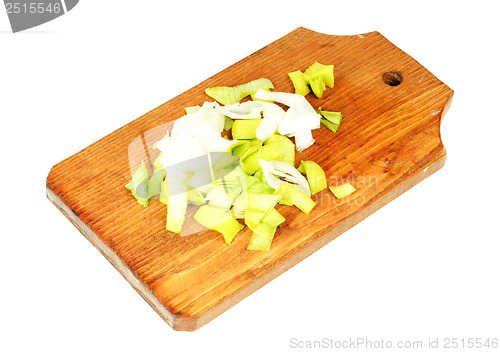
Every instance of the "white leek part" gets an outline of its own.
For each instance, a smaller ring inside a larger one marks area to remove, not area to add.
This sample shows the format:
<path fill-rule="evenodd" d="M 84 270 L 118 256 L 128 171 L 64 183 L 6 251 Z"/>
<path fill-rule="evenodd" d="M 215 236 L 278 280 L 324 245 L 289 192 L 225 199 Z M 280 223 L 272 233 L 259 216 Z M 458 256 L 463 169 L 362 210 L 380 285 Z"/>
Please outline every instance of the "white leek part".
<path fill-rule="evenodd" d="M 221 133 L 224 127 L 224 115 L 216 110 L 219 106 L 216 102 L 209 103 L 205 102 L 202 107 L 195 112 L 180 118 L 176 121 L 170 135 L 167 134 L 162 140 L 158 141 L 155 145 L 163 154 L 160 160 L 161 164 L 166 168 L 183 161 L 206 155 L 211 152 L 225 152 L 234 144 L 239 142 L 225 139 L 221 137 Z"/>
<path fill-rule="evenodd" d="M 256 132 L 256 138 L 262 141 L 265 141 L 271 136 L 275 133 L 279 126 L 285 115 L 285 112 L 282 108 L 275 104 L 264 102 L 258 102 L 264 107 L 263 114 L 263 118 L 261 124 L 257 127 Z"/>
<path fill-rule="evenodd" d="M 267 183 L 271 187 L 274 189 L 278 188 L 281 183 L 286 182 L 290 184 L 309 196 L 311 196 L 309 185 L 307 179 L 296 169 L 292 166 L 286 163 L 278 161 L 266 161 L 262 159 L 257 159 L 261 167 Z"/>
<path fill-rule="evenodd" d="M 188 134 L 180 134 L 173 136 L 169 136 L 168 132 L 163 139 L 155 143 L 155 148 L 159 149 L 162 153 L 160 160 L 161 165 L 167 169 L 172 166 L 184 161 L 206 155 L 206 149 L 200 142 L 200 140 L 193 136 Z"/>
<path fill-rule="evenodd" d="M 321 115 L 318 114 L 310 104 L 305 97 L 299 94 L 279 92 L 269 92 L 260 90 L 254 95 L 259 99 L 271 100 L 290 106 L 283 118 L 279 123 L 278 132 L 283 135 L 296 138 L 296 149 L 300 152 L 312 145 L 314 142 L 312 135 L 311 130 L 320 128 Z"/>
<path fill-rule="evenodd" d="M 301 107 L 293 106 L 288 109 L 279 125 L 278 132 L 282 135 L 288 135 L 293 134 L 299 131 L 310 130 L 316 129 L 320 128 L 321 122 L 320 124 L 321 115 L 315 112 L 311 112 Z"/>
<path fill-rule="evenodd" d="M 290 93 L 282 92 L 270 92 L 259 89 L 254 95 L 255 98 L 261 100 L 269 100 L 281 103 L 290 107 L 294 106 L 295 107 L 300 107 L 307 111 L 311 113 L 315 113 L 315 110 L 305 97 L 299 94 Z"/>
<path fill-rule="evenodd" d="M 222 106 L 217 109 L 218 112 L 233 119 L 260 119 L 263 108 L 259 102 L 250 101 L 248 102 L 240 103 L 236 103 L 229 105 Z"/>
<path fill-rule="evenodd" d="M 184 222 L 188 203 L 187 192 L 187 183 L 184 174 L 178 170 L 173 169 L 168 171 L 166 178 L 166 182 L 168 195 L 168 199 L 167 204 L 168 208 L 166 226 L 166 230 L 179 233 Z"/>
<path fill-rule="evenodd" d="M 185 107 L 185 111 L 187 115 L 188 114 L 194 113 L 201 108 L 199 107 L 201 106 L 197 105 L 195 106 Z"/>
<path fill-rule="evenodd" d="M 279 106 L 275 104 L 261 101 L 248 101 L 250 102 L 238 103 L 224 106 L 217 109 L 221 113 L 233 119 L 261 119 L 261 112 L 263 116 L 262 121 L 256 130 L 256 138 L 262 141 L 264 141 L 276 132 L 281 121 L 285 115 L 285 111 Z"/>
<path fill-rule="evenodd" d="M 295 137 L 295 141 L 296 149 L 300 152 L 312 145 L 315 141 L 312 136 L 311 130 L 304 130 L 288 135 L 291 137 Z"/>

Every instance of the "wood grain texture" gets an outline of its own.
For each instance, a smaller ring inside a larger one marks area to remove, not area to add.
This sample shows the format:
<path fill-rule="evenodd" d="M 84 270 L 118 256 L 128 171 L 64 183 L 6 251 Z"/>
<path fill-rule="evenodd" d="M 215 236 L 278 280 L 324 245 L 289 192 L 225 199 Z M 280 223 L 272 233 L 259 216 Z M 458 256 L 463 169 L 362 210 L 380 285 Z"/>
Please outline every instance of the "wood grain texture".
<path fill-rule="evenodd" d="M 108 259 L 167 323 L 177 330 L 196 330 L 360 221 L 444 165 L 446 154 L 440 138 L 440 121 L 450 104 L 453 92 L 417 62 L 377 32 L 351 36 L 331 36 L 299 28 L 107 136 L 53 167 L 47 179 L 47 196 Z M 184 108 L 211 100 L 204 92 L 205 87 L 220 85 L 235 85 L 262 77 L 270 78 L 277 91 L 294 92 L 286 72 L 305 69 L 314 61 L 335 65 L 335 87 L 325 91 L 322 99 L 317 99 L 310 94 L 307 98 L 315 108 L 343 112 L 344 119 L 338 132 L 334 135 L 323 127 L 312 132 L 317 143 L 296 156 L 298 160 L 314 160 L 324 168 L 329 185 L 349 181 L 359 190 L 347 201 L 337 201 L 327 189 L 313 197 L 318 204 L 307 217 L 294 207 L 280 207 L 279 211 L 288 219 L 277 232 L 270 251 L 262 252 L 245 250 L 252 232 L 247 229 L 239 233 L 231 245 L 226 245 L 219 234 L 207 230 L 191 236 L 181 237 L 165 230 L 165 207 L 157 201 L 143 209 L 123 187 L 130 179 L 128 148 L 133 140 L 154 128 L 184 115 Z M 400 72 L 404 78 L 401 84 L 393 87 L 384 83 L 383 74 L 392 70 Z"/>

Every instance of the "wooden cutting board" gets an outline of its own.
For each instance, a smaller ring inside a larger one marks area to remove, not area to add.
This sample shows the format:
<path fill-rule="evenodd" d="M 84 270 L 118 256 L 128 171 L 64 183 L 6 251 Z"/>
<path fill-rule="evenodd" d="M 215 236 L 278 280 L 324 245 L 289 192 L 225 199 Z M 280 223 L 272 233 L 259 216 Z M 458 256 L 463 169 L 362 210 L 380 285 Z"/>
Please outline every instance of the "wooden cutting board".
<path fill-rule="evenodd" d="M 47 179 L 47 196 L 62 212 L 111 263 L 166 322 L 176 330 L 196 330 L 259 288 L 320 248 L 443 166 L 447 156 L 440 137 L 440 120 L 450 106 L 453 91 L 412 58 L 392 44 L 378 32 L 349 36 L 331 36 L 299 28 L 98 141 L 53 167 Z M 270 78 L 277 91 L 294 92 L 287 73 L 298 69 L 304 70 L 315 61 L 335 65 L 335 87 L 326 91 L 320 100 L 309 94 L 307 98 L 315 108 L 343 112 L 344 119 L 337 133 L 333 134 L 324 127 L 313 131 L 316 144 L 296 155 L 297 165 L 302 160 L 315 160 L 325 171 L 329 185 L 350 181 L 358 190 L 347 200 L 336 200 L 328 189 L 313 197 L 318 204 L 307 217 L 294 207 L 278 207 L 287 220 L 277 231 L 270 251 L 246 251 L 251 233 L 248 228 L 239 233 L 231 245 L 225 245 L 221 235 L 209 230 L 185 237 L 165 231 L 166 207 L 154 200 L 147 209 L 138 204 L 124 186 L 131 179 L 128 151 L 130 143 L 139 136 L 143 138 L 153 128 L 184 115 L 184 107 L 212 101 L 203 91 L 207 87 L 222 85 L 232 86 L 263 77 Z"/>

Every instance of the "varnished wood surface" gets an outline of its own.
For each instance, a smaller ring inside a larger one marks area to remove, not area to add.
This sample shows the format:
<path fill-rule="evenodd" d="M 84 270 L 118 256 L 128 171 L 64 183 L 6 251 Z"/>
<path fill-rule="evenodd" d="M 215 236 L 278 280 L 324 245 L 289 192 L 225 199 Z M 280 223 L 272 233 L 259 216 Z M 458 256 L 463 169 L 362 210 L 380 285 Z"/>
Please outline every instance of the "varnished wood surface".
<path fill-rule="evenodd" d="M 53 167 L 47 179 L 47 196 L 108 259 L 167 323 L 177 330 L 196 330 L 390 201 L 444 165 L 446 154 L 440 138 L 440 122 L 451 102 L 453 92 L 427 70 L 377 32 L 351 36 L 331 36 L 299 28 L 107 136 Z M 325 90 L 322 99 L 306 96 L 315 108 L 343 112 L 344 119 L 338 132 L 334 135 L 324 127 L 312 133 L 317 143 L 297 155 L 297 166 L 300 160 L 315 160 L 325 171 L 329 185 L 349 181 L 359 190 L 347 201 L 335 200 L 328 189 L 314 196 L 318 206 L 307 216 L 291 206 L 277 209 L 288 219 L 277 231 L 270 252 L 246 251 L 251 233 L 248 228 L 238 234 L 231 245 L 226 245 L 220 235 L 212 231 L 181 237 L 165 230 L 165 206 L 154 200 L 148 208 L 141 207 L 123 186 L 130 180 L 128 148 L 133 140 L 154 128 L 184 115 L 184 108 L 212 100 L 203 92 L 206 87 L 221 85 L 235 85 L 266 76 L 272 81 L 277 91 L 294 91 L 286 73 L 299 69 L 304 70 L 314 61 L 335 65 L 335 88 Z M 403 78 L 402 83 L 394 87 L 384 83 L 383 74 L 389 71 L 399 71 Z"/>

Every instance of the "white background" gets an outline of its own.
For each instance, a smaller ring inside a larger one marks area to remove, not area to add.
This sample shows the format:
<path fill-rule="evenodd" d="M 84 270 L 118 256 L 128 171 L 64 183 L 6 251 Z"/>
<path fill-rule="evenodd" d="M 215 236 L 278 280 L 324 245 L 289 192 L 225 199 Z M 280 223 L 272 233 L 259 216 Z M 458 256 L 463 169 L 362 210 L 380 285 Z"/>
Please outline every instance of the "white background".
<path fill-rule="evenodd" d="M 182 351 L 214 349 L 221 351 L 282 351 L 291 349 L 290 339 L 312 340 L 326 337 L 338 340 L 362 337 L 387 340 L 459 337 L 500 338 L 500 234 L 499 225 L 499 96 L 498 11 L 494 11 L 494 2 L 476 1 L 466 7 L 462 1 L 323 1 L 295 3 L 286 1 L 216 2 L 127 1 L 123 0 L 92 1 L 82 0 L 71 12 L 53 21 L 22 33 L 11 34 L 6 13 L 0 13 L 0 60 L 1 228 L 0 351 Z M 167 326 L 111 265 L 45 197 L 45 181 L 51 166 L 205 79 L 300 26 L 329 34 L 356 34 L 377 30 L 421 63 L 455 91 L 452 107 L 442 123 L 442 138 L 449 155 L 445 167 L 196 332 L 176 332 Z"/>

